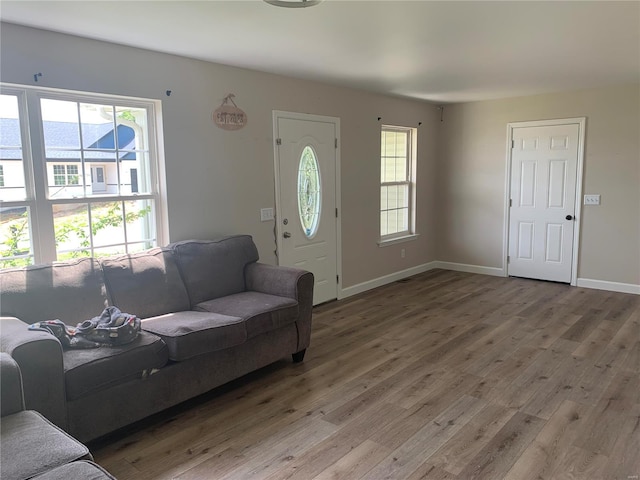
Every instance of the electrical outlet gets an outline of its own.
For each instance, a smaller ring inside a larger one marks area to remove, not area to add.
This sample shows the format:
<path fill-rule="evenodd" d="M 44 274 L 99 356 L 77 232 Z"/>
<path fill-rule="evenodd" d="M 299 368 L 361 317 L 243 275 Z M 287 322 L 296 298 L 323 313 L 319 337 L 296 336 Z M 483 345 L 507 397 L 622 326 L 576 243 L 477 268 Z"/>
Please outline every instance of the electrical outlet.
<path fill-rule="evenodd" d="M 600 205 L 600 195 L 598 194 L 592 194 L 588 195 L 584 195 L 584 205 Z"/>
<path fill-rule="evenodd" d="M 272 208 L 264 208 L 260 210 L 261 218 L 261 222 L 269 221 L 274 219 L 274 209 Z"/>

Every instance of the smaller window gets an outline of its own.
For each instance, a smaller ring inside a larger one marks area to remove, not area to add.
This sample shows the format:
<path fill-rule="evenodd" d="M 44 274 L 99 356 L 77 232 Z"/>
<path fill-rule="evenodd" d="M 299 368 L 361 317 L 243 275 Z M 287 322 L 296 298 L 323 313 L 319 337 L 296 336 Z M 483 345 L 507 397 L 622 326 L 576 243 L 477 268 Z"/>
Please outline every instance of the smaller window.
<path fill-rule="evenodd" d="M 411 128 L 388 126 L 383 126 L 381 133 L 381 179 L 380 202 L 380 238 L 385 241 L 414 234 L 413 218 L 414 207 L 414 162 L 415 150 L 414 146 L 416 130 Z"/>
<path fill-rule="evenodd" d="M 0 187 L 4 187 L 5 185 L 4 174 L 4 170 L 2 165 L 0 165 Z"/>
<path fill-rule="evenodd" d="M 77 165 L 53 165 L 54 185 L 58 186 L 71 185 L 79 185 L 79 171 Z"/>

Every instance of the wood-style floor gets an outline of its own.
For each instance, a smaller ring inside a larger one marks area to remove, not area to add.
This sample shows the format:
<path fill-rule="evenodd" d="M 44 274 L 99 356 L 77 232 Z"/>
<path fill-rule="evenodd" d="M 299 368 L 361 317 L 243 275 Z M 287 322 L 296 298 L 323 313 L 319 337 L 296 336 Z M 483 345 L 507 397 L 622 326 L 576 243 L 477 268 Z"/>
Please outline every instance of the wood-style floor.
<path fill-rule="evenodd" d="M 510 479 L 638 479 L 640 475 L 640 296 L 579 288 L 558 284 L 435 270 L 314 309 L 312 344 L 302 365 L 284 360 L 186 404 L 151 418 L 127 433 L 90 446 L 97 461 L 121 480 L 170 479 L 323 479 Z"/>

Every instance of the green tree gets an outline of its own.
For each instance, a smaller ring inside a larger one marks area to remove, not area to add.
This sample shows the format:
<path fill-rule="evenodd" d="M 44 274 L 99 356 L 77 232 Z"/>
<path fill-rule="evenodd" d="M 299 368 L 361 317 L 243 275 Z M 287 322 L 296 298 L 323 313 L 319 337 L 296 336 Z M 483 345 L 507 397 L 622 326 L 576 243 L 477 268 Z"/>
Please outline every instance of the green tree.
<path fill-rule="evenodd" d="M 91 239 L 89 230 L 94 237 L 101 231 L 109 227 L 120 227 L 125 222 L 129 224 L 151 213 L 151 206 L 135 211 L 129 211 L 123 216 L 122 211 L 122 202 L 112 202 L 102 209 L 97 210 L 92 216 L 91 228 L 89 228 L 88 219 L 85 215 L 73 215 L 64 221 L 55 224 L 55 236 L 56 246 L 75 239 L 75 243 L 81 248 L 78 250 L 59 255 L 58 260 L 90 256 Z M 4 256 L 5 260 L 0 259 L 0 267 L 23 266 L 30 264 L 30 258 L 6 258 L 27 254 L 30 249 L 24 247 L 27 237 L 28 218 L 26 211 L 19 219 L 11 222 L 8 226 L 6 237 L 0 243 L 6 247 L 0 250 L 0 258 Z"/>

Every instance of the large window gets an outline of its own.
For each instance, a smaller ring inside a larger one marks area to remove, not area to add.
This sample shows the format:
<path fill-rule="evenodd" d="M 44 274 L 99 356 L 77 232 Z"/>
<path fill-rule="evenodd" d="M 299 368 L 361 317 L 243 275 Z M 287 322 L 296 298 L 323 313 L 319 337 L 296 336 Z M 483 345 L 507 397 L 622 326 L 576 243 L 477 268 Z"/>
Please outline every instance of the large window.
<path fill-rule="evenodd" d="M 158 146 L 156 125 L 159 105 L 156 101 L 3 85 L 0 97 L 0 233 L 0 268 L 89 256 L 102 256 L 139 251 L 163 242 L 165 208 L 159 187 L 163 173 Z"/>
<path fill-rule="evenodd" d="M 383 126 L 381 133 L 381 170 L 380 237 L 383 242 L 409 236 L 414 233 L 414 181 L 415 129 L 401 127 Z"/>

